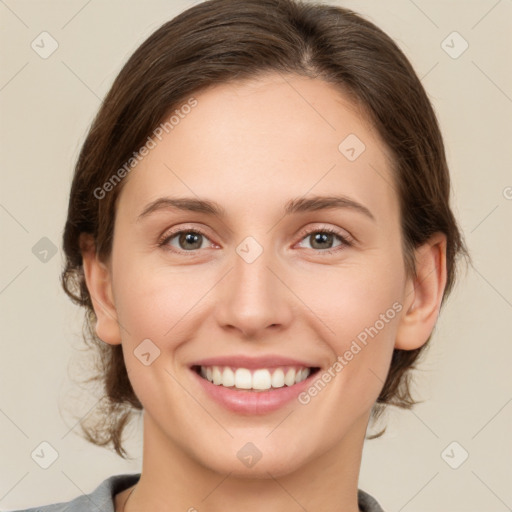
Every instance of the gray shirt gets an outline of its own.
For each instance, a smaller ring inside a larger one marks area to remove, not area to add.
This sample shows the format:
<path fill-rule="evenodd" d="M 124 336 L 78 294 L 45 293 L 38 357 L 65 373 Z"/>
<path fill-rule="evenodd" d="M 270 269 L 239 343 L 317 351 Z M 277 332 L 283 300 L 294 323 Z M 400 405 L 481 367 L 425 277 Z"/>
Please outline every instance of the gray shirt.
<path fill-rule="evenodd" d="M 80 496 L 70 501 L 36 507 L 23 510 L 11 511 L 14 512 L 115 512 L 114 501 L 115 495 L 137 483 L 140 477 L 140 473 L 135 474 L 121 474 L 112 476 L 103 481 L 94 491 L 89 494 Z M 371 496 L 365 492 L 359 489 L 358 492 L 358 505 L 361 512 L 384 512 L 378 502 Z"/>

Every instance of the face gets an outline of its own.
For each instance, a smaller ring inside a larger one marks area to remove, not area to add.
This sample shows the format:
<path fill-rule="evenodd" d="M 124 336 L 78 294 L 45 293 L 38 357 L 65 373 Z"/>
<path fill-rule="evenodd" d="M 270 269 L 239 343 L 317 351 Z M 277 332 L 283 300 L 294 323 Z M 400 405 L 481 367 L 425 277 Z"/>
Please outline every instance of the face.
<path fill-rule="evenodd" d="M 370 411 L 385 381 L 405 304 L 407 282 L 402 258 L 399 207 L 385 145 L 353 104 L 333 86 L 319 80 L 293 76 L 268 75 L 250 81 L 219 85 L 195 95 L 197 103 L 127 176 L 117 206 L 113 247 L 109 267 L 114 315 L 122 328 L 108 342 L 121 343 L 131 383 L 144 408 L 145 422 L 160 450 L 177 452 L 212 470 L 225 473 L 276 475 L 288 473 L 330 451 L 334 453 L 350 438 L 364 436 Z M 263 456 L 253 468 L 239 461 L 258 452 Z M 234 377 L 239 388 L 277 386 L 269 390 L 232 389 Z M 205 376 L 216 380 L 212 384 L 197 373 L 202 365 Z M 198 200 L 219 208 L 214 214 Z M 170 200 L 190 198 L 189 203 L 173 204 Z"/>

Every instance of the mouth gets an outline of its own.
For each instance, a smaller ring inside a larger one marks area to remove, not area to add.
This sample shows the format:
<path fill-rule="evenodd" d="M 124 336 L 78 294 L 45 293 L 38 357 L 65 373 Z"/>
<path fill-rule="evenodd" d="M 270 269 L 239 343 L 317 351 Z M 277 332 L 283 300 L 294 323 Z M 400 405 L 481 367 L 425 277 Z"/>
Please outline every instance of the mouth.
<path fill-rule="evenodd" d="M 291 365 L 268 368 L 250 368 L 212 365 L 212 366 L 193 365 L 191 369 L 200 377 L 205 380 L 216 386 L 242 392 L 267 392 L 275 391 L 281 388 L 292 387 L 302 382 L 311 377 L 320 371 L 320 367 L 290 366 Z"/>

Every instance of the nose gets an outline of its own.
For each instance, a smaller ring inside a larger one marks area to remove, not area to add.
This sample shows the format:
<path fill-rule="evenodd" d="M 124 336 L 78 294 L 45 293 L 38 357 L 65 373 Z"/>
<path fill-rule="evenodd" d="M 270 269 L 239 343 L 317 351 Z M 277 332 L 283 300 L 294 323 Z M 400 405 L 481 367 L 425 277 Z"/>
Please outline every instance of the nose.
<path fill-rule="evenodd" d="M 293 295 L 286 287 L 285 282 L 284 269 L 272 258 L 270 250 L 265 250 L 255 261 L 249 262 L 242 257 L 235 253 L 233 260 L 233 268 L 219 284 L 216 311 L 216 319 L 221 328 L 228 330 L 236 330 L 248 339 L 262 339 L 270 332 L 274 333 L 275 329 L 283 329 L 290 323 L 292 316 L 292 307 L 291 302 Z"/>

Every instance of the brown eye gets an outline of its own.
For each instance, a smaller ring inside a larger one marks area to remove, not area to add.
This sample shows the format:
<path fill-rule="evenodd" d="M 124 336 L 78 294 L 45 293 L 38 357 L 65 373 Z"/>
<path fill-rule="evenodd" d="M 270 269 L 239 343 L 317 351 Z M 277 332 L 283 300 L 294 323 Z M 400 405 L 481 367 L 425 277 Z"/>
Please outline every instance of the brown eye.
<path fill-rule="evenodd" d="M 159 245 L 162 246 L 169 246 L 178 251 L 184 251 L 186 252 L 201 249 L 204 241 L 209 240 L 206 236 L 199 232 L 194 230 L 182 230 L 171 234 L 164 239 Z"/>
<path fill-rule="evenodd" d="M 337 231 L 331 228 L 324 228 L 320 229 L 316 229 L 307 231 L 301 234 L 303 240 L 309 240 L 310 247 L 306 247 L 316 251 L 320 253 L 324 252 L 328 254 L 336 252 L 352 245 L 351 241 L 346 237 Z M 340 243 L 334 245 L 337 238 Z"/>
<path fill-rule="evenodd" d="M 310 245 L 311 243 L 312 248 L 319 249 L 328 249 L 332 248 L 333 243 L 335 235 L 325 232 L 317 232 L 307 236 L 311 239 Z"/>

